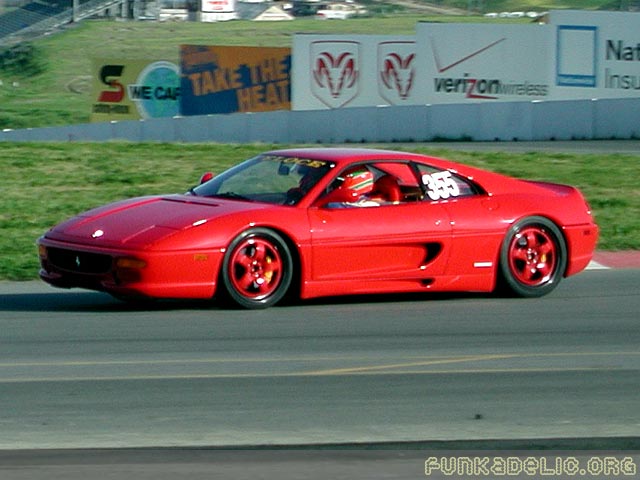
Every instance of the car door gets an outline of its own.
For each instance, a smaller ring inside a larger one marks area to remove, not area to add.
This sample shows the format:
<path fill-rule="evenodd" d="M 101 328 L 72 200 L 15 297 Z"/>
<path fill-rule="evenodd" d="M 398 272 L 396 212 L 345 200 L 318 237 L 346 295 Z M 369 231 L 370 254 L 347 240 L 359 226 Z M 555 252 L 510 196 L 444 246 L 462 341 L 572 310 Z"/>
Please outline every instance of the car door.
<path fill-rule="evenodd" d="M 499 247 L 506 228 L 499 211 L 499 202 L 493 197 L 488 195 L 477 185 L 472 180 L 462 177 L 451 171 L 420 165 L 418 168 L 426 191 L 425 200 L 441 206 L 445 209 L 450 220 L 451 236 L 447 273 L 451 275 L 476 275 L 489 274 L 496 266 Z"/>
<path fill-rule="evenodd" d="M 374 206 L 338 205 L 330 203 L 323 206 L 314 206 L 309 209 L 309 219 L 311 228 L 312 254 L 311 276 L 313 280 L 320 281 L 364 279 L 373 280 L 420 278 L 430 278 L 443 272 L 446 264 L 447 245 L 451 234 L 449 218 L 445 208 L 440 204 L 421 201 L 421 195 L 411 196 L 412 192 L 420 189 L 416 176 L 409 164 L 394 164 L 392 169 L 382 161 L 368 166 L 378 178 L 390 172 L 399 178 L 403 192 L 403 200 L 393 203 L 384 203 Z"/>

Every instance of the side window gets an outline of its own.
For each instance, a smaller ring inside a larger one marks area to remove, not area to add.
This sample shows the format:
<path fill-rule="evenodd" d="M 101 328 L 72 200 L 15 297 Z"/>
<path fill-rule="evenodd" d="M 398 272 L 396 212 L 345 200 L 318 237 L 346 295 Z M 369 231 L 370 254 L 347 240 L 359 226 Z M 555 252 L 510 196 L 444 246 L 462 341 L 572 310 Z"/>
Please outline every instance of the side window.
<path fill-rule="evenodd" d="M 475 195 L 477 191 L 476 187 L 471 182 L 448 170 L 443 170 L 428 166 L 420 165 L 418 167 L 420 174 L 426 193 L 424 200 L 431 201 L 445 200 Z"/>
<path fill-rule="evenodd" d="M 418 201 L 422 195 L 422 190 L 416 178 L 415 171 L 408 162 L 382 161 L 358 164 L 347 168 L 338 174 L 329 187 L 327 192 L 320 200 L 319 204 L 331 208 L 364 207 L 401 204 L 410 201 Z"/>
<path fill-rule="evenodd" d="M 373 196 L 383 198 L 388 202 L 396 204 L 421 200 L 422 194 L 422 190 L 417 180 L 415 171 L 411 164 L 404 162 L 378 161 L 371 164 L 372 168 L 375 173 L 375 179 Z"/>

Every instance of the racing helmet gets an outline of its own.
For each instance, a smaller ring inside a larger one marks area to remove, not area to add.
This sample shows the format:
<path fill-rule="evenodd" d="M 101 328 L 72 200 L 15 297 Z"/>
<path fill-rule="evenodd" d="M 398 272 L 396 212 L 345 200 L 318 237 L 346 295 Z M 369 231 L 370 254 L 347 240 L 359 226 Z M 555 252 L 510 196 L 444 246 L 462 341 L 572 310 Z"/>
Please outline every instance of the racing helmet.
<path fill-rule="evenodd" d="M 370 193 L 373 189 L 374 181 L 374 177 L 373 173 L 363 166 L 359 166 L 348 170 L 340 176 L 343 180 L 343 181 L 340 187 L 344 189 L 348 189 L 357 197 Z"/>

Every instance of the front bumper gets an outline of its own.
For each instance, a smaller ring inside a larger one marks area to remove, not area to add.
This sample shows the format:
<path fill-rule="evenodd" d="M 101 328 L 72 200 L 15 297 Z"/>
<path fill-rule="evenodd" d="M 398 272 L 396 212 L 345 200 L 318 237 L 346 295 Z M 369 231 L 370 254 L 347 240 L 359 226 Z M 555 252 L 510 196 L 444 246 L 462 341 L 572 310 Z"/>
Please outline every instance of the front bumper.
<path fill-rule="evenodd" d="M 224 254 L 222 249 L 207 250 L 153 251 L 132 251 L 102 248 L 96 249 L 77 244 L 56 241 L 43 237 L 38 240 L 41 267 L 40 278 L 53 286 L 63 288 L 81 288 L 106 292 L 119 296 L 136 296 L 160 298 L 211 298 L 215 293 L 220 265 Z"/>

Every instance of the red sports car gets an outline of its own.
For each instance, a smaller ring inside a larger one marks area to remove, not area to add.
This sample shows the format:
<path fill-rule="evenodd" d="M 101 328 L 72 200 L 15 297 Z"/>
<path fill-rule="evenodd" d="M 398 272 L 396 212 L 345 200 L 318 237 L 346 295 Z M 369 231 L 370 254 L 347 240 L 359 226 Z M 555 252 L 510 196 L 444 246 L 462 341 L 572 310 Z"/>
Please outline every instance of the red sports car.
<path fill-rule="evenodd" d="M 299 298 L 382 292 L 461 291 L 489 292 L 499 289 L 524 297 L 539 297 L 553 290 L 561 279 L 584 270 L 592 256 L 599 232 L 583 196 L 575 187 L 542 182 L 520 180 L 425 155 L 382 150 L 335 148 L 310 148 L 270 151 L 250 159 L 218 175 L 205 174 L 200 184 L 184 194 L 143 197 L 122 201 L 88 211 L 54 227 L 38 240 L 42 279 L 56 287 L 80 287 L 108 292 L 119 298 L 223 298 L 248 309 L 273 306 L 287 294 Z"/>

